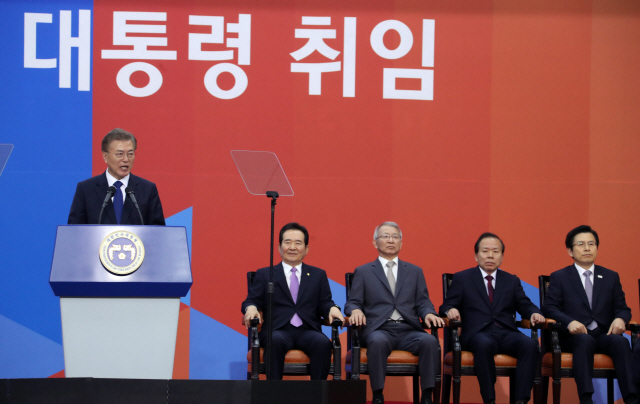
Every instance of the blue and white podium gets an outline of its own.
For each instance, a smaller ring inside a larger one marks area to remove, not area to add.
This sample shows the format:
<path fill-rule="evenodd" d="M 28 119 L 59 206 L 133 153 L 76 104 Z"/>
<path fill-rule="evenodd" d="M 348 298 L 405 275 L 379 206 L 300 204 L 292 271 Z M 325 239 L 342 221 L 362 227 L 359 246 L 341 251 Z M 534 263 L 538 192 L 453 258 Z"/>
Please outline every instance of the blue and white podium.
<path fill-rule="evenodd" d="M 185 227 L 143 226 L 72 225 L 58 227 L 51 270 L 50 283 L 55 295 L 60 297 L 66 377 L 126 378 L 145 379 L 172 379 L 180 302 L 180 297 L 186 296 L 192 284 L 192 279 L 186 231 Z"/>

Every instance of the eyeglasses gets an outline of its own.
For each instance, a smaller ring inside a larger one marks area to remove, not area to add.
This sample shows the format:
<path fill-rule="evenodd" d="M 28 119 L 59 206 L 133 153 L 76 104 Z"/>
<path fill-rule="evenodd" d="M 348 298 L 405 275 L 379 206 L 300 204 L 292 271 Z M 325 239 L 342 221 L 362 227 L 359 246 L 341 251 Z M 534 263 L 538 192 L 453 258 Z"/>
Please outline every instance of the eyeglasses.
<path fill-rule="evenodd" d="M 402 238 L 398 235 L 393 235 L 385 234 L 380 236 L 376 239 L 382 239 L 386 241 L 390 239 L 391 239 L 394 241 L 400 240 Z"/>
<path fill-rule="evenodd" d="M 119 152 L 115 153 L 107 152 L 114 155 L 117 159 L 122 160 L 125 156 L 126 155 L 128 159 L 132 159 L 135 158 L 136 154 L 135 152 L 127 152 L 129 153 Z"/>
<path fill-rule="evenodd" d="M 595 241 L 590 241 L 586 243 L 584 242 L 578 242 L 574 244 L 572 245 L 577 247 L 584 248 L 585 246 L 594 247 L 597 245 Z"/>

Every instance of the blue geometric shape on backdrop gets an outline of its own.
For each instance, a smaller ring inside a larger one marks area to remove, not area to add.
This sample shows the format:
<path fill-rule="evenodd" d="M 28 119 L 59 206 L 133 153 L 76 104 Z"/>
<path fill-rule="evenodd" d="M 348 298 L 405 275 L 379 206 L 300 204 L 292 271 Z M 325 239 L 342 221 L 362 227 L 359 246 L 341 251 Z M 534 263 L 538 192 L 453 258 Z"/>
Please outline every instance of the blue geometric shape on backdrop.
<path fill-rule="evenodd" d="M 329 278 L 329 283 L 332 296 L 332 299 L 336 305 L 340 306 L 343 311 L 346 301 L 346 287 L 330 279 Z M 324 334 L 329 338 L 331 338 L 331 327 L 323 326 L 322 329 Z M 347 328 L 345 327 L 340 330 L 340 333 L 346 332 Z"/>
<path fill-rule="evenodd" d="M 523 288 L 525 293 L 534 304 L 538 307 L 540 307 L 539 296 L 539 288 L 533 286 L 521 280 L 521 284 Z M 526 329 L 521 329 L 519 330 L 528 336 L 531 336 L 531 331 Z M 521 317 L 519 313 L 516 313 L 516 320 L 521 320 Z"/>
<path fill-rule="evenodd" d="M 189 255 L 191 260 L 192 233 L 192 229 L 193 207 L 190 207 L 178 213 L 177 213 L 166 219 L 166 225 L 171 226 L 182 226 L 186 227 Z M 181 302 L 187 305 L 190 305 L 190 290 L 187 295 L 181 298 Z"/>
<path fill-rule="evenodd" d="M 0 176 L 8 160 L 10 155 L 13 148 L 13 145 L 9 144 L 0 144 Z"/>
<path fill-rule="evenodd" d="M 64 369 L 64 360 L 63 349 L 61 345 L 1 315 L 0 316 L 0 361 L 0 379 L 5 378 L 46 378 Z"/>
<path fill-rule="evenodd" d="M 246 336 L 205 315 L 190 307 L 190 344 L 189 379 L 241 380 L 246 380 L 247 370 L 246 356 L 248 348 Z"/>

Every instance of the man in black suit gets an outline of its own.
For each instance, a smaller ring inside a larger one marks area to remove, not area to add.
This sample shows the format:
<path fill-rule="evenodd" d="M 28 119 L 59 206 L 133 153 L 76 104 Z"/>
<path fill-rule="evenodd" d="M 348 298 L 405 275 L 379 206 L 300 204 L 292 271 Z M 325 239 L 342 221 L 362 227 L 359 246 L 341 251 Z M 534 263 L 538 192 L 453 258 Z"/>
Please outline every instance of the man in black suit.
<path fill-rule="evenodd" d="M 435 383 L 436 369 L 439 363 L 439 343 L 434 336 L 425 332 L 421 325 L 420 318 L 428 325 L 444 326 L 444 321 L 437 315 L 428 295 L 427 287 L 422 269 L 408 262 L 400 261 L 398 257 L 402 244 L 402 234 L 397 224 L 393 222 L 386 222 L 375 228 L 373 244 L 380 256 L 374 261 L 356 268 L 345 313 L 350 316 L 350 324 L 362 327 L 361 337 L 367 349 L 369 375 L 373 396 L 373 404 L 384 403 L 383 393 L 388 357 L 392 350 L 405 350 L 419 356 L 419 369 L 422 392 L 422 403 L 432 403 L 431 397 Z"/>
<path fill-rule="evenodd" d="M 116 128 L 109 132 L 102 141 L 102 148 L 103 158 L 108 167 L 105 172 L 99 175 L 78 183 L 71 207 L 68 219 L 68 224 L 88 224 L 165 225 L 165 221 L 159 195 L 155 184 L 131 173 L 136 154 L 137 144 L 136 138 L 129 132 Z M 132 202 L 131 195 L 127 196 L 126 188 L 131 190 L 138 203 L 144 223 L 141 222 L 140 215 Z M 110 186 L 116 187 L 115 195 L 111 196 L 103 210 L 102 206 Z M 99 217 L 102 210 L 102 218 Z"/>
<path fill-rule="evenodd" d="M 474 246 L 475 256 L 478 266 L 456 273 L 453 278 L 445 300 L 439 311 L 450 319 L 462 321 L 461 343 L 463 349 L 474 353 L 474 368 L 480 387 L 481 395 L 484 403 L 495 403 L 495 391 L 496 373 L 494 355 L 505 354 L 517 358 L 514 398 L 518 404 L 529 402 L 534 381 L 536 365 L 539 360 L 539 352 L 537 344 L 530 338 L 518 331 L 515 321 L 516 312 L 533 324 L 546 321 L 540 311 L 525 294 L 519 278 L 502 270 L 498 270 L 503 260 L 504 245 L 497 235 L 490 233 L 483 233 Z"/>
<path fill-rule="evenodd" d="M 310 375 L 312 380 L 326 380 L 330 368 L 332 343 L 321 331 L 322 317 L 328 318 L 331 323 L 336 318 L 344 321 L 340 308 L 333 302 L 326 272 L 321 269 L 302 263 L 309 250 L 307 229 L 297 223 L 290 223 L 282 227 L 279 236 L 279 252 L 283 261 L 274 267 L 274 285 L 272 319 L 272 363 L 268 363 L 270 378 L 276 380 L 282 380 L 285 356 L 288 351 L 294 349 L 302 350 L 310 359 Z M 248 329 L 251 319 L 260 317 L 260 311 L 267 311 L 267 289 L 270 267 L 257 270 L 253 283 L 250 285 L 247 299 L 242 303 L 245 325 Z M 267 339 L 267 327 L 263 327 L 259 335 L 261 344 L 266 347 Z"/>
<path fill-rule="evenodd" d="M 594 353 L 602 353 L 611 356 L 615 367 L 621 393 L 626 404 L 638 404 L 637 390 L 633 383 L 632 352 L 628 341 L 622 335 L 631 317 L 631 311 L 626 303 L 619 276 L 616 272 L 594 264 L 599 249 L 599 239 L 597 234 L 590 226 L 582 225 L 570 231 L 564 241 L 568 254 L 574 259 L 574 264 L 552 273 L 543 309 L 546 316 L 559 322 L 565 327 L 560 336 L 562 351 L 573 353 L 573 373 L 581 403 L 593 403 L 592 396 L 594 389 L 592 381 Z"/>

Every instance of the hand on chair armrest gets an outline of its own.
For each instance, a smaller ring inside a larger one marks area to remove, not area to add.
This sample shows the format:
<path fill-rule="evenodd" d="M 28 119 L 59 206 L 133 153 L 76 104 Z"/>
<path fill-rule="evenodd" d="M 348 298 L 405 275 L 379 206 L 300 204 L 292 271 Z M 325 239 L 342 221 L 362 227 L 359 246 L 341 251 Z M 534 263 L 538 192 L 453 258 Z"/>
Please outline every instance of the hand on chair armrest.
<path fill-rule="evenodd" d="M 452 320 L 446 317 L 441 317 L 444 321 L 444 327 L 451 328 L 457 328 L 461 327 L 461 321 L 457 320 Z"/>

